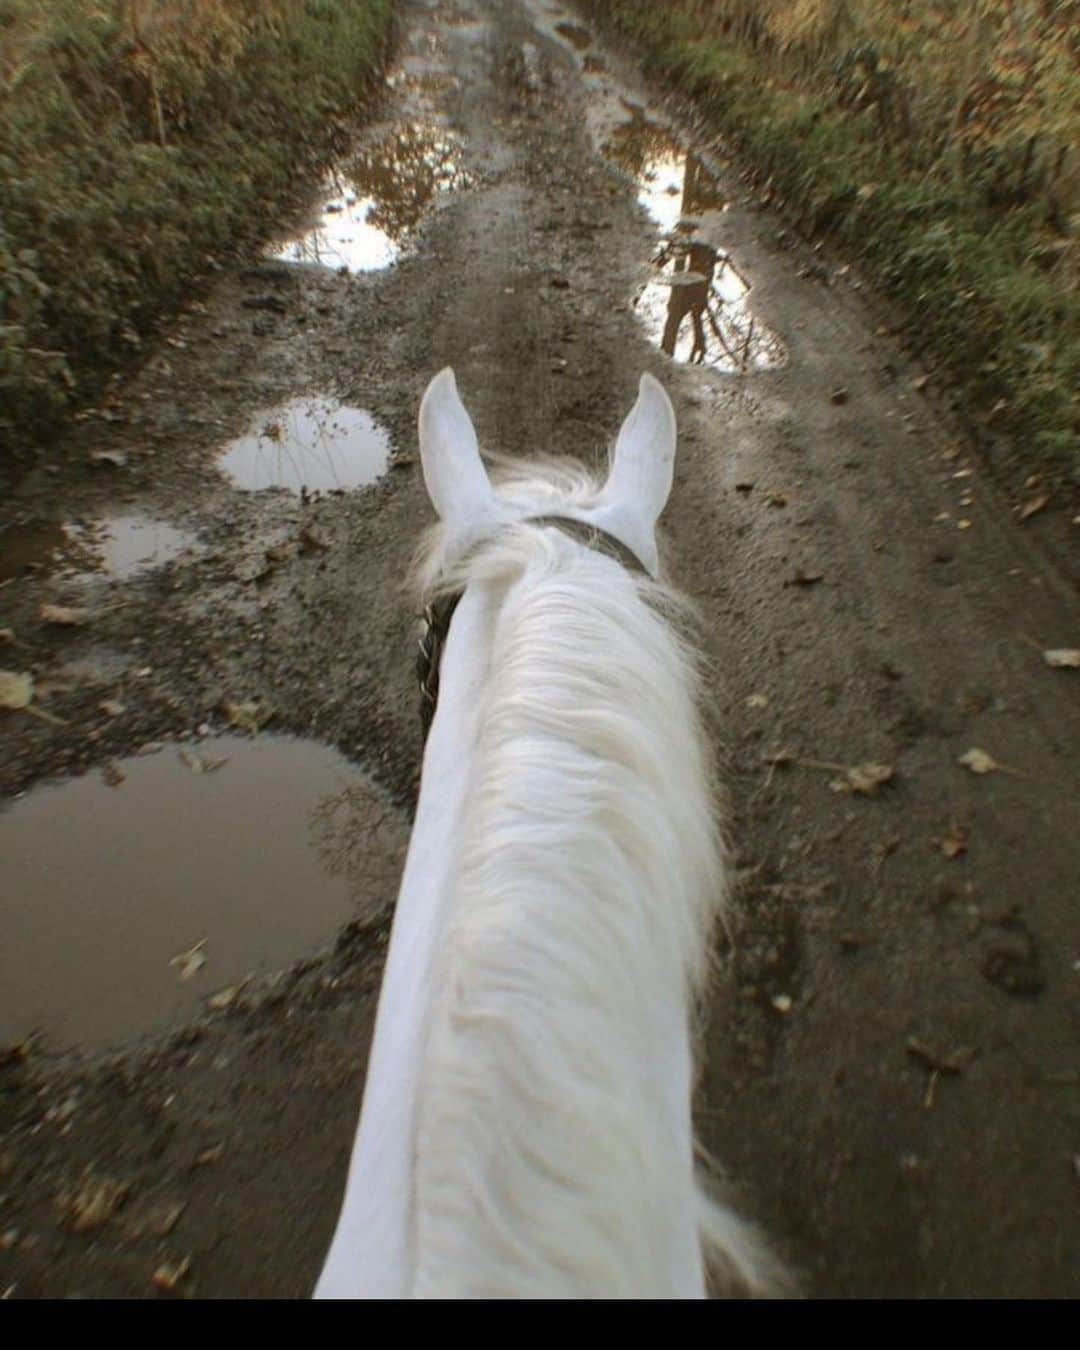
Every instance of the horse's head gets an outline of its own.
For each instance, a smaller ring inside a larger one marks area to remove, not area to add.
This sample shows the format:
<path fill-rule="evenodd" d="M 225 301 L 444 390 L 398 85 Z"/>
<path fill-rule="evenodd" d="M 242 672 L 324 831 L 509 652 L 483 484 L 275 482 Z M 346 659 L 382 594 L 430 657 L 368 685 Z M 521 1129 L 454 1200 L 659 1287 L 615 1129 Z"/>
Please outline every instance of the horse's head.
<path fill-rule="evenodd" d="M 637 559 L 651 576 L 656 577 L 659 566 L 655 527 L 672 487 L 676 438 L 676 419 L 670 400 L 659 382 L 647 373 L 641 376 L 638 396 L 617 437 L 607 478 L 601 486 L 582 472 L 550 470 L 543 474 L 512 470 L 494 486 L 482 462 L 474 426 L 458 394 L 453 372 L 448 366 L 431 381 L 422 400 L 419 416 L 419 439 L 424 479 L 432 502 L 447 533 L 447 553 L 456 554 L 509 525 L 532 518 L 556 515 L 589 524 L 615 538 Z"/>

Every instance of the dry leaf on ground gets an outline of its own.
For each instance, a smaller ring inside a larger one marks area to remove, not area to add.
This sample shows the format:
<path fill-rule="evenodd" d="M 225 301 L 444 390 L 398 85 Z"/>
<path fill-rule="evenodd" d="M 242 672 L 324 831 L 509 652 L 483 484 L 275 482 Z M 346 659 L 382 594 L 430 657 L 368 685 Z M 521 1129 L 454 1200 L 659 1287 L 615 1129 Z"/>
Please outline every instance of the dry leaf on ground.
<path fill-rule="evenodd" d="M 986 774 L 1002 768 L 987 751 L 977 748 L 971 748 L 960 757 L 958 762 L 976 774 Z"/>
<path fill-rule="evenodd" d="M 183 981 L 191 979 L 206 963 L 205 949 L 208 941 L 204 939 L 190 949 L 171 958 L 169 965 L 179 970 L 179 978 Z"/>
<path fill-rule="evenodd" d="M 61 1198 L 62 1223 L 75 1232 L 87 1232 L 104 1224 L 128 1196 L 129 1188 L 126 1184 L 107 1177 L 98 1178 L 86 1173 L 77 1191 Z"/>
<path fill-rule="evenodd" d="M 90 610 L 84 608 L 68 607 L 45 603 L 40 606 L 39 617 L 42 621 L 56 626 L 69 627 L 85 626 L 90 620 L 91 616 Z"/>
<path fill-rule="evenodd" d="M 948 832 L 941 838 L 934 841 L 935 845 L 946 858 L 954 858 L 958 857 L 967 851 L 968 830 L 954 821 L 950 826 Z"/>
<path fill-rule="evenodd" d="M 33 695 L 33 682 L 31 674 L 0 670 L 0 708 L 18 710 L 26 708 L 30 705 Z"/>

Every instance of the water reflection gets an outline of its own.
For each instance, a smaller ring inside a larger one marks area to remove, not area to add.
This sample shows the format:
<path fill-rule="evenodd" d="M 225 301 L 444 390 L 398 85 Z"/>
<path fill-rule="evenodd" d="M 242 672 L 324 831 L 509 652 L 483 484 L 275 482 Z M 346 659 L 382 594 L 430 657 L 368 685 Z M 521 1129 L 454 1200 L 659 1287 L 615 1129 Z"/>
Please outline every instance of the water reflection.
<path fill-rule="evenodd" d="M 340 791 L 324 795 L 311 810 L 309 821 L 312 844 L 319 854 L 326 875 L 346 881 L 356 918 L 369 922 L 387 914 L 392 907 L 396 891 L 385 886 L 372 890 L 372 857 L 388 857 L 392 863 L 403 865 L 406 834 L 399 815 L 364 782 L 343 786 Z"/>
<path fill-rule="evenodd" d="M 718 180 L 697 154 L 688 151 L 664 129 L 639 114 L 617 128 L 605 148 L 605 155 L 636 182 L 638 201 L 656 223 L 661 238 L 652 260 L 653 278 L 643 288 L 634 304 L 652 340 L 673 359 L 726 371 L 762 369 L 782 364 L 785 354 L 781 340 L 753 315 L 748 304 L 750 285 L 721 243 L 723 213 L 728 207 Z"/>
<path fill-rule="evenodd" d="M 468 186 L 469 178 L 461 166 L 460 144 L 444 129 L 422 121 L 397 125 L 380 138 L 370 139 L 327 175 L 317 209 L 317 223 L 273 252 L 278 260 L 315 264 L 357 272 L 375 270 L 391 265 L 438 194 Z"/>
<path fill-rule="evenodd" d="M 118 1041 L 198 1012 L 206 996 L 239 983 L 249 972 L 286 965 L 325 943 L 341 923 L 388 908 L 396 894 L 408 831 L 362 772 L 325 745 L 264 734 L 254 739 L 226 736 L 122 760 L 102 772 L 35 790 L 0 814 L 0 843 L 5 883 L 0 893 L 0 1044 L 41 1030 L 54 1045 Z"/>
<path fill-rule="evenodd" d="M 0 538 L 0 582 L 33 573 L 61 574 L 75 577 L 96 574 L 122 580 L 174 559 L 194 546 L 193 536 L 173 526 L 140 514 L 111 516 L 85 523 L 33 520 L 9 527 Z"/>
<path fill-rule="evenodd" d="M 253 418 L 249 432 L 226 446 L 219 465 L 237 487 L 248 492 L 281 487 L 294 492 L 344 490 L 371 484 L 387 470 L 390 445 L 388 432 L 366 411 L 344 406 L 329 397 L 301 397 L 259 412 Z"/>

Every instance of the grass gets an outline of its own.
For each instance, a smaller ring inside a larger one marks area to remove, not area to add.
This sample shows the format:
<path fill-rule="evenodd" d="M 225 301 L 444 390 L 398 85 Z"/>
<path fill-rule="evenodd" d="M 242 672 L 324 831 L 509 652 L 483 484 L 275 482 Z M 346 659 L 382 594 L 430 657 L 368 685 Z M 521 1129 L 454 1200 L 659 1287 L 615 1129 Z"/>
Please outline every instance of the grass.
<path fill-rule="evenodd" d="M 1080 175 L 1075 146 L 1080 119 L 1080 3 L 1043 4 L 982 0 L 963 6 L 917 0 L 847 4 L 842 0 L 690 0 L 587 0 L 585 8 L 633 41 L 647 67 L 696 101 L 714 126 L 736 145 L 772 197 L 807 234 L 835 239 L 906 310 L 927 366 L 945 371 L 960 388 L 975 428 L 1011 439 L 1014 467 L 1080 483 L 1080 298 Z"/>
<path fill-rule="evenodd" d="M 0 467 L 18 460 L 46 440 L 73 408 L 99 394 L 111 372 L 128 365 L 156 324 L 173 310 L 220 256 L 258 238 L 277 208 L 295 194 L 297 176 L 330 148 L 340 114 L 356 103 L 382 65 L 389 37 L 392 0 L 80 0 L 7 0 L 0 12 L 0 442 Z"/>

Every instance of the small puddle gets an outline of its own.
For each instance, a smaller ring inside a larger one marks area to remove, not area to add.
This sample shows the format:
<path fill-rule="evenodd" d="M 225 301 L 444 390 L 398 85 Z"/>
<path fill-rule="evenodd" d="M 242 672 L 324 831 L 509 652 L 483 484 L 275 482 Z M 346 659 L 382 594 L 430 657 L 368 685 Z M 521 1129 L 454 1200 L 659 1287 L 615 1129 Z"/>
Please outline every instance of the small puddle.
<path fill-rule="evenodd" d="M 123 580 L 170 561 L 196 546 L 193 535 L 141 514 L 111 516 L 85 524 L 36 520 L 9 527 L 0 538 L 0 582 L 35 573 L 58 574 L 74 577 L 97 575 Z"/>
<path fill-rule="evenodd" d="M 665 130 L 639 114 L 618 127 L 604 146 L 605 156 L 635 182 L 638 201 L 654 221 L 661 237 L 652 262 L 653 278 L 642 289 L 634 305 L 651 339 L 672 359 L 728 372 L 768 369 L 783 364 L 786 354 L 780 338 L 756 318 L 749 307 L 750 284 L 722 244 L 723 215 L 728 206 L 717 178 L 698 155 L 686 149 Z"/>
<path fill-rule="evenodd" d="M 328 397 L 300 397 L 254 415 L 248 433 L 230 443 L 221 454 L 220 467 L 237 487 L 248 492 L 280 487 L 294 492 L 344 490 L 370 485 L 386 471 L 390 446 L 389 433 L 366 411 L 347 407 Z"/>
<path fill-rule="evenodd" d="M 281 261 L 314 264 L 356 273 L 386 268 L 394 262 L 438 194 L 468 186 L 470 179 L 460 165 L 460 145 L 448 132 L 432 123 L 414 122 L 397 127 L 362 146 L 327 175 L 314 211 L 315 223 L 271 252 L 271 256 Z"/>
<path fill-rule="evenodd" d="M 34 791 L 0 814 L 0 847 L 4 879 L 0 895 L 0 1045 L 40 1031 L 51 1046 L 119 1041 L 186 1019 L 197 1012 L 206 997 L 234 986 L 252 972 L 280 969 L 324 944 L 350 918 L 378 916 L 395 899 L 408 830 L 360 771 L 324 745 L 285 737 L 223 737 L 122 760 L 118 786 L 106 786 L 101 772 Z"/>

